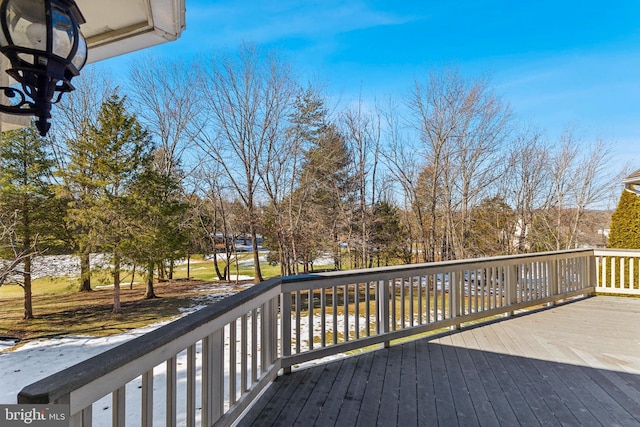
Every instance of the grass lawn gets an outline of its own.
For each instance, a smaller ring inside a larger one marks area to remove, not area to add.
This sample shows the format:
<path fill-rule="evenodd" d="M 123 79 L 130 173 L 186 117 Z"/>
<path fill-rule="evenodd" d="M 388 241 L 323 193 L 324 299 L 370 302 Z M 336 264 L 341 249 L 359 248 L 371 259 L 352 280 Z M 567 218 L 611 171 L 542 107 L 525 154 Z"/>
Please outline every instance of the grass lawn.
<path fill-rule="evenodd" d="M 34 280 L 32 286 L 32 300 L 35 319 L 23 321 L 24 290 L 16 284 L 5 284 L 0 287 L 0 310 L 3 314 L 0 320 L 0 336 L 19 338 L 24 341 L 66 335 L 106 336 L 120 333 L 164 320 L 172 319 L 181 313 L 179 309 L 193 305 L 192 298 L 215 292 L 217 286 L 228 291 L 229 283 L 220 283 L 215 273 L 213 261 L 194 256 L 191 261 L 188 279 L 186 264 L 175 266 L 173 281 L 155 282 L 155 292 L 160 298 L 149 300 L 143 299 L 145 289 L 143 272 L 136 271 L 133 283 L 131 273 L 126 271 L 121 278 L 121 301 L 123 313 L 118 315 L 112 314 L 113 300 L 113 283 L 110 270 L 92 270 L 92 292 L 78 292 L 79 282 L 77 277 L 47 277 Z M 263 276 L 269 277 L 279 274 L 279 266 L 261 265 Z M 253 276 L 253 267 L 239 269 L 240 276 Z M 242 254 L 243 258 L 249 258 L 252 254 Z M 231 273 L 236 275 L 235 266 Z"/>
<path fill-rule="evenodd" d="M 187 278 L 187 272 L 189 269 L 189 277 L 195 279 L 209 281 L 217 281 L 218 279 L 215 271 L 214 264 L 212 260 L 205 259 L 201 256 L 196 255 L 191 257 L 189 267 L 186 262 L 174 267 L 174 279 Z M 280 274 L 280 266 L 275 266 L 267 264 L 260 264 L 261 271 L 264 278 L 274 277 Z M 247 276 L 254 277 L 254 270 L 253 266 L 243 267 L 241 266 L 238 270 L 234 264 L 231 265 L 231 275 Z M 241 263 L 252 259 L 252 253 L 238 253 L 238 261 Z M 223 272 L 224 266 L 224 262 L 218 262 L 219 269 Z"/>
<path fill-rule="evenodd" d="M 228 289 L 229 283 L 220 283 L 216 274 L 213 261 L 194 254 L 188 266 L 186 262 L 175 266 L 172 281 L 156 282 L 155 290 L 160 299 L 144 300 L 144 273 L 138 269 L 133 276 L 130 271 L 122 271 L 121 276 L 121 302 L 124 313 L 117 315 L 112 314 L 113 300 L 113 282 L 110 270 L 92 270 L 92 292 L 78 292 L 79 277 L 47 277 L 34 280 L 32 286 L 32 302 L 35 319 L 23 321 L 24 290 L 16 284 L 6 283 L 0 287 L 0 311 L 4 314 L 0 320 L 0 337 L 14 337 L 27 340 L 67 335 L 103 336 L 120 333 L 164 320 L 168 320 L 180 314 L 180 308 L 191 306 L 194 297 L 215 292 L 216 283 Z M 242 282 L 247 282 L 246 278 L 255 276 L 253 266 L 236 268 L 232 263 L 231 276 L 240 276 Z M 280 266 L 260 264 L 264 279 L 280 275 Z M 237 258 L 240 264 L 253 258 L 251 253 L 240 253 Z M 224 270 L 224 263 L 219 262 L 220 271 Z"/>
<path fill-rule="evenodd" d="M 91 292 L 79 292 L 75 290 L 57 291 L 47 294 L 39 294 L 33 297 L 33 310 L 35 319 L 23 321 L 23 298 L 14 296 L 10 297 L 0 296 L 0 309 L 4 315 L 0 319 L 0 335 L 19 338 L 25 340 L 53 337 L 63 335 L 76 335 L 105 336 L 120 333 L 164 320 L 168 320 L 180 314 L 180 308 L 193 306 L 192 298 L 215 292 L 215 284 L 195 280 L 175 280 L 155 284 L 155 291 L 160 298 L 148 300 L 143 299 L 145 288 L 142 284 L 135 284 L 131 290 L 127 284 L 121 288 L 121 301 L 123 313 L 118 315 L 112 314 L 113 300 L 113 288 L 98 289 Z"/>

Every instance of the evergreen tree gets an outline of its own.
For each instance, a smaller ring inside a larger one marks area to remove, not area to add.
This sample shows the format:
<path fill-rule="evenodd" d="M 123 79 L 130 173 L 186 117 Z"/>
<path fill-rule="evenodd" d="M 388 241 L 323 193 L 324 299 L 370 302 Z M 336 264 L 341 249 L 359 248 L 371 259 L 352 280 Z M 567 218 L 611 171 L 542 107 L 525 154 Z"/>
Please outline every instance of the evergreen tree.
<path fill-rule="evenodd" d="M 164 169 L 160 168 L 157 162 L 149 162 L 140 176 L 132 186 L 130 195 L 132 202 L 127 208 L 132 230 L 132 237 L 126 241 L 123 247 L 123 253 L 136 264 L 140 264 L 146 268 L 147 274 L 145 298 L 150 299 L 156 297 L 153 285 L 154 269 L 161 270 L 167 260 L 172 264 L 176 259 L 185 257 L 189 239 L 185 227 L 181 224 L 188 205 L 180 200 L 180 185 L 177 177 L 166 173 Z M 155 150 L 153 158 L 157 159 L 162 155 Z"/>
<path fill-rule="evenodd" d="M 502 198 L 498 196 L 482 200 L 478 206 L 471 210 L 470 217 L 470 226 L 466 238 L 468 255 L 475 257 L 485 257 L 503 255 L 508 255 L 513 247 L 512 242 L 514 232 L 515 218 L 515 214 Z"/>
<path fill-rule="evenodd" d="M 310 199 L 305 206 L 307 220 L 303 223 L 306 228 L 317 236 L 315 240 L 322 242 L 323 249 L 333 253 L 335 270 L 339 270 L 341 266 L 340 248 L 339 247 L 340 239 L 347 230 L 354 204 L 355 182 L 348 169 L 351 164 L 351 155 L 344 138 L 333 124 L 327 124 L 321 128 L 317 138 L 311 141 L 313 145 L 304 153 L 304 161 L 302 168 L 301 186 L 305 187 Z"/>
<path fill-rule="evenodd" d="M 0 139 L 0 210 L 5 213 L 13 213 L 15 220 L 15 227 L 11 236 L 15 241 L 9 242 L 10 246 L 27 255 L 23 258 L 22 281 L 21 285 L 24 291 L 24 320 L 33 318 L 31 275 L 31 265 L 32 257 L 35 253 L 55 244 L 57 233 L 61 228 L 60 215 L 51 214 L 58 210 L 50 182 L 52 162 L 45 148 L 45 140 L 39 136 L 35 128 L 31 127 L 19 130 L 5 132 Z"/>
<path fill-rule="evenodd" d="M 373 237 L 372 241 L 377 260 L 377 267 L 382 265 L 387 266 L 398 259 L 407 260 L 407 255 L 408 245 L 406 241 L 407 233 L 402 226 L 397 208 L 387 201 L 380 201 L 374 207 Z"/>
<path fill-rule="evenodd" d="M 66 218 L 67 228 L 73 251 L 80 259 L 80 279 L 79 291 L 91 291 L 91 279 L 90 256 L 91 251 L 97 249 L 88 237 L 90 224 L 85 221 L 80 221 L 76 218 L 82 212 L 87 209 L 96 201 L 98 188 L 97 182 L 96 160 L 101 154 L 100 150 L 95 150 L 94 143 L 90 139 L 90 126 L 86 120 L 83 125 L 79 125 L 73 139 L 65 140 L 67 163 L 56 171 L 56 176 L 62 181 L 55 187 L 58 199 L 67 204 L 70 213 Z"/>
<path fill-rule="evenodd" d="M 114 92 L 113 85 L 107 73 L 98 69 L 85 69 L 79 77 L 74 80 L 75 90 L 60 99 L 58 114 L 53 118 L 56 122 L 51 131 L 53 141 L 60 141 L 60 145 L 54 145 L 56 163 L 56 194 L 69 208 L 80 209 L 94 198 L 94 158 L 96 154 L 91 152 L 88 137 L 91 124 L 95 124 L 103 101 Z M 90 253 L 93 248 L 84 237 L 88 231 L 73 221 L 67 221 L 67 233 L 66 240 L 74 253 L 80 257 L 80 291 L 91 291 Z"/>
<path fill-rule="evenodd" d="M 619 202 L 616 209 L 612 215 L 609 238 L 607 247 L 612 248 L 640 249 L 640 198 L 628 191 L 622 191 Z"/>
<path fill-rule="evenodd" d="M 303 266 L 304 272 L 308 272 L 312 261 L 321 252 L 320 232 L 315 225 L 318 219 L 314 219 L 315 212 L 309 207 L 315 190 L 313 185 L 308 182 L 316 179 L 307 168 L 300 167 L 300 163 L 308 163 L 307 150 L 318 145 L 318 141 L 327 126 L 328 114 L 323 100 L 317 91 L 309 87 L 298 93 L 295 99 L 293 112 L 289 116 L 290 127 L 286 130 L 293 154 L 292 174 L 290 178 L 288 193 L 280 205 L 285 206 L 281 218 L 275 207 L 267 211 L 266 236 L 270 251 L 279 255 L 283 274 L 299 274 L 299 265 Z"/>
<path fill-rule="evenodd" d="M 89 186 L 91 194 L 83 205 L 73 208 L 70 216 L 72 223 L 88 231 L 82 238 L 83 243 L 111 253 L 113 258 L 114 302 L 113 313 L 120 313 L 120 269 L 125 251 L 136 245 L 131 242 L 135 237 L 135 219 L 133 206 L 137 201 L 133 190 L 148 166 L 151 158 L 151 142 L 145 130 L 140 125 L 135 116 L 126 112 L 125 99 L 116 93 L 103 102 L 96 124 L 89 127 L 85 146 L 87 159 L 91 159 L 92 180 Z"/>

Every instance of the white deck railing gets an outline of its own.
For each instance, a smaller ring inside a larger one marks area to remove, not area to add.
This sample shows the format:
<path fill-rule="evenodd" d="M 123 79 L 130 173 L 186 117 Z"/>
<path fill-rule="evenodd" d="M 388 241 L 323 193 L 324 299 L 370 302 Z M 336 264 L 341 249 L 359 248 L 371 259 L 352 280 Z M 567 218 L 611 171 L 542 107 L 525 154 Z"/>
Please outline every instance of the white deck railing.
<path fill-rule="evenodd" d="M 133 425 L 152 426 L 157 424 L 194 426 L 231 425 L 281 370 L 288 371 L 297 364 L 377 344 L 389 345 L 392 340 L 493 317 L 594 292 L 598 273 L 606 262 L 590 249 L 436 263 L 287 277 L 271 279 L 79 364 L 25 387 L 18 396 L 19 403 L 69 403 L 72 427 L 102 424 L 104 403 L 94 410 L 94 404 L 110 394 L 111 416 L 106 422 L 114 426 Z"/>
<path fill-rule="evenodd" d="M 594 251 L 597 269 L 597 284 L 596 291 L 602 293 L 607 293 L 633 295 L 640 295 L 640 250 L 616 249 L 599 249 Z"/>

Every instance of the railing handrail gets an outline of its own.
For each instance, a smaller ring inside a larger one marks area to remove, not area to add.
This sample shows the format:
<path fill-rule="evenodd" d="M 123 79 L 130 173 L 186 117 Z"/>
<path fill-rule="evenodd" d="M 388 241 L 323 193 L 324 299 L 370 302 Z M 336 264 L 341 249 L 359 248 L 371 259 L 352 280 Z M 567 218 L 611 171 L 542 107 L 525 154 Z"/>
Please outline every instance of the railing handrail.
<path fill-rule="evenodd" d="M 598 256 L 600 255 L 609 256 L 613 256 L 615 255 L 619 256 L 640 255 L 640 249 L 632 249 L 610 248 L 596 248 L 598 249 L 593 249 L 594 255 Z"/>
<path fill-rule="evenodd" d="M 508 255 L 489 257 L 468 258 L 457 260 L 450 260 L 392 266 L 378 267 L 344 271 L 333 271 L 301 274 L 292 276 L 285 276 L 281 277 L 282 283 L 298 282 L 315 280 L 319 277 L 329 278 L 346 277 L 355 277 L 369 275 L 373 273 L 396 272 L 406 272 L 414 270 L 421 270 L 426 268 L 435 269 L 443 267 L 458 266 L 462 268 L 471 266 L 475 264 L 499 263 L 506 260 L 539 258 L 550 256 L 563 258 L 580 253 L 593 253 L 594 249 L 584 248 L 586 249 L 575 249 Z M 636 251 L 640 253 L 640 249 Z"/>
<path fill-rule="evenodd" d="M 310 273 L 292 276 L 284 276 L 280 278 L 284 289 L 290 291 L 295 289 L 295 284 L 302 284 L 306 282 L 324 279 L 331 280 L 337 284 L 341 283 L 342 279 L 353 282 L 360 277 L 364 278 L 378 274 L 381 280 L 398 276 L 402 273 L 420 272 L 444 269 L 448 271 L 459 271 L 472 268 L 477 265 L 479 267 L 500 265 L 505 261 L 510 261 L 516 259 L 528 260 L 549 257 L 553 257 L 557 259 L 565 259 L 573 255 L 583 253 L 593 253 L 593 249 L 576 249 L 569 250 L 552 251 L 490 257 L 484 257 L 411 264 L 394 266 L 379 267 L 345 271 L 337 271 Z"/>

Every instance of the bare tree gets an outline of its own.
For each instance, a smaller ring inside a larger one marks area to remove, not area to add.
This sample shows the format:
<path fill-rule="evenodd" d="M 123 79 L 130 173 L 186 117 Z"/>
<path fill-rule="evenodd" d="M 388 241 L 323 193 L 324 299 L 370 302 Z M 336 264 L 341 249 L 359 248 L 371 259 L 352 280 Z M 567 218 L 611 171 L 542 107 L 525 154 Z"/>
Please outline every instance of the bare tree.
<path fill-rule="evenodd" d="M 193 140 L 198 131 L 197 126 L 203 125 L 196 119 L 200 111 L 197 75 L 193 64 L 187 64 L 174 60 L 162 60 L 149 56 L 145 56 L 131 65 L 129 83 L 133 103 L 137 108 L 138 119 L 149 132 L 156 146 L 153 164 L 154 170 L 167 181 L 173 181 L 178 185 L 172 192 L 163 192 L 157 201 L 163 205 L 175 204 L 182 196 L 182 184 L 185 178 L 199 162 L 192 161 L 187 165 L 185 160 L 192 160 L 188 154 L 193 145 Z M 163 271 L 166 263 L 169 263 L 168 279 L 172 279 L 175 259 L 173 255 L 170 259 L 159 259 L 155 261 L 160 275 L 164 275 Z M 184 224 L 176 223 L 181 229 L 173 231 L 177 235 L 184 231 Z M 176 249 L 175 253 L 178 257 L 180 251 Z"/>
<path fill-rule="evenodd" d="M 212 253 L 214 257 L 214 269 L 219 280 L 231 280 L 231 266 L 235 262 L 237 274 L 238 267 L 237 260 L 237 253 L 234 242 L 238 234 L 236 223 L 230 204 L 226 197 L 228 192 L 220 169 L 215 165 L 200 165 L 193 175 L 195 192 L 197 196 L 197 200 L 190 204 L 196 218 L 198 233 L 204 241 L 200 246 L 206 248 L 204 253 Z M 224 262 L 224 268 L 220 270 L 220 262 Z"/>
<path fill-rule="evenodd" d="M 163 61 L 159 59 L 147 56 L 135 62 L 130 69 L 130 89 L 133 95 L 131 99 L 132 104 L 137 105 L 137 109 L 139 120 L 148 130 L 154 141 L 158 144 L 157 149 L 161 155 L 156 160 L 158 170 L 165 176 L 178 176 L 183 174 L 181 161 L 185 158 L 185 153 L 192 148 L 194 136 L 198 133 L 197 126 L 203 125 L 196 120 L 199 113 L 199 100 L 198 81 L 194 65 L 171 60 Z"/>
<path fill-rule="evenodd" d="M 61 157 L 60 161 L 64 163 L 64 146 L 67 140 L 81 139 L 85 136 L 89 125 L 95 124 L 103 101 L 111 95 L 116 87 L 110 75 L 103 69 L 93 67 L 85 70 L 74 81 L 75 90 L 66 94 L 57 105 L 59 110 L 54 116 L 55 123 L 50 132 L 58 149 L 56 154 Z"/>
<path fill-rule="evenodd" d="M 361 248 L 361 267 L 372 266 L 373 258 L 370 246 L 373 220 L 372 215 L 377 193 L 376 188 L 377 183 L 376 178 L 378 162 L 381 148 L 381 118 L 378 112 L 370 112 L 364 111 L 364 105 L 361 98 L 355 107 L 347 110 L 343 113 L 342 118 L 345 136 L 351 148 L 354 167 L 355 179 L 357 183 L 358 195 L 358 207 Z"/>
<path fill-rule="evenodd" d="M 518 253 L 524 253 L 530 249 L 530 236 L 536 214 L 545 205 L 548 174 L 546 164 L 548 160 L 548 148 L 539 131 L 527 128 L 516 135 L 506 154 L 508 161 L 506 169 L 502 171 L 502 176 L 498 193 L 503 194 L 508 203 L 513 207 L 515 214 L 515 222 L 512 234 L 514 238 L 513 248 Z"/>
<path fill-rule="evenodd" d="M 493 92 L 486 78 L 466 80 L 456 70 L 446 69 L 436 73 L 431 73 L 425 81 L 415 80 L 413 91 L 407 103 L 411 115 L 409 123 L 421 141 L 420 154 L 424 159 L 421 176 L 423 197 L 426 201 L 425 211 L 428 219 L 427 260 L 458 258 L 466 256 L 468 243 L 471 209 L 479 203 L 499 177 L 496 165 L 499 161 L 499 154 L 510 129 L 510 110 Z"/>
<path fill-rule="evenodd" d="M 464 98 L 460 113 L 463 118 L 453 140 L 453 154 L 450 165 L 452 182 L 450 186 L 454 188 L 455 209 L 448 209 L 449 223 L 456 257 L 466 257 L 467 253 L 471 211 L 473 207 L 479 204 L 481 199 L 489 195 L 490 190 L 499 177 L 502 149 L 509 132 L 511 115 L 507 106 L 492 92 L 486 79 L 480 79 L 465 85 Z"/>
<path fill-rule="evenodd" d="M 210 114 L 205 118 L 207 127 L 197 134 L 197 143 L 208 158 L 221 166 L 246 211 L 249 233 L 252 240 L 255 281 L 262 281 L 262 275 L 259 262 L 258 245 L 260 175 L 263 156 L 270 151 L 275 138 L 280 137 L 291 95 L 291 75 L 288 66 L 272 54 L 264 54 L 247 45 L 243 45 L 236 56 L 213 57 L 210 67 L 201 69 L 199 85 L 202 89 L 203 108 Z"/>
<path fill-rule="evenodd" d="M 291 119 L 296 113 L 296 108 L 300 108 L 300 99 L 306 96 L 319 97 L 319 90 L 311 88 L 300 90 L 292 79 L 287 84 L 282 86 L 282 101 L 286 103 L 282 108 L 282 113 L 287 119 L 286 127 L 281 125 L 277 127 L 278 134 L 268 140 L 264 151 L 264 155 L 260 157 L 259 177 L 269 201 L 270 227 L 269 233 L 277 246 L 282 275 L 292 274 L 297 271 L 297 261 L 295 233 L 294 229 L 300 217 L 299 212 L 302 206 L 293 207 L 296 200 L 293 196 L 296 183 L 299 177 L 298 170 L 303 150 L 303 142 L 299 130 L 301 123 L 291 124 Z M 299 214 L 294 216 L 294 210 Z"/>
<path fill-rule="evenodd" d="M 607 200 L 621 177 L 610 170 L 612 148 L 602 141 L 587 145 L 576 137 L 573 128 L 568 128 L 562 133 L 557 149 L 550 154 L 547 165 L 549 180 L 546 205 L 538 217 L 538 223 L 536 241 L 537 249 L 550 250 L 572 249 L 579 246 L 578 231 L 587 209 Z"/>
<path fill-rule="evenodd" d="M 467 109 L 465 83 L 455 71 L 447 70 L 440 73 L 431 73 L 425 82 L 416 80 L 408 105 L 412 115 L 411 125 L 417 133 L 422 143 L 421 153 L 424 157 L 429 173 L 425 175 L 425 186 L 428 203 L 426 210 L 428 217 L 429 230 L 427 244 L 427 261 L 434 261 L 438 257 L 447 258 L 453 242 L 446 237 L 450 232 L 452 224 L 446 224 L 442 238 L 438 239 L 437 226 L 440 213 L 438 201 L 441 197 L 446 212 L 451 212 L 453 208 L 452 170 L 453 142 L 460 135 L 462 123 L 466 118 L 465 109 Z"/>
<path fill-rule="evenodd" d="M 398 106 L 392 102 L 383 110 L 384 126 L 386 133 L 385 137 L 388 142 L 385 149 L 380 152 L 391 177 L 399 186 L 402 192 L 402 197 L 405 207 L 405 211 L 412 212 L 413 220 L 407 219 L 408 224 L 415 223 L 415 227 L 409 227 L 416 230 L 412 238 L 416 246 L 416 261 L 421 260 L 426 263 L 430 258 L 428 241 L 430 230 L 426 208 L 428 202 L 421 193 L 419 184 L 421 172 L 424 168 L 424 159 L 420 158 L 420 147 L 413 144 L 411 139 L 405 133 L 399 119 Z M 422 253 L 422 259 L 417 255 Z"/>

